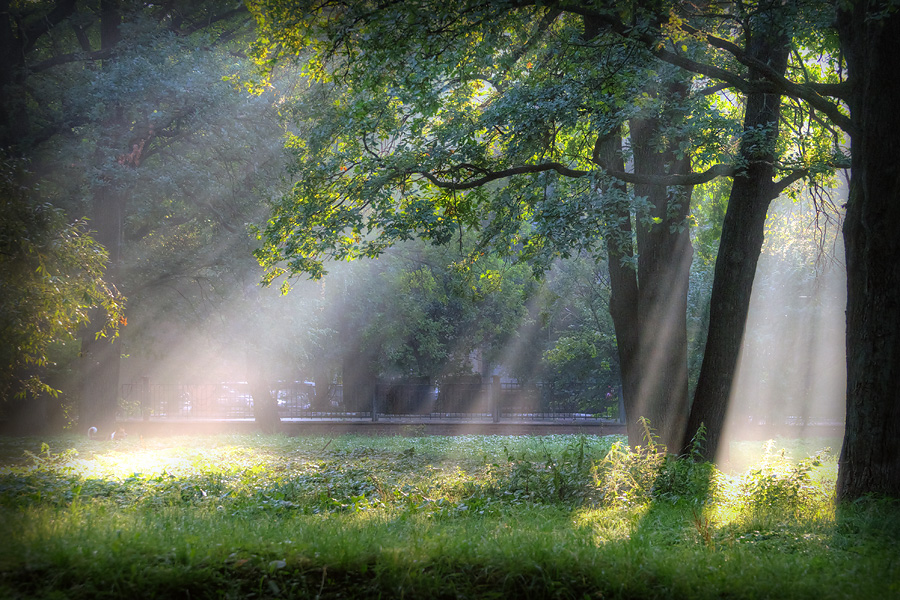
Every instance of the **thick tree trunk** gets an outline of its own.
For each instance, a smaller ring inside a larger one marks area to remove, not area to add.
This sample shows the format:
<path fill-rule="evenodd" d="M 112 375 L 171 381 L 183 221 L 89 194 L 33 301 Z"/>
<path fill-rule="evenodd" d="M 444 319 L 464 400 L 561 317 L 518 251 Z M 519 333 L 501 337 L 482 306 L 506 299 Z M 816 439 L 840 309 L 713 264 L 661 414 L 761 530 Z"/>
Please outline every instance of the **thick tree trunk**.
<path fill-rule="evenodd" d="M 113 425 L 118 404 L 121 357 L 121 344 L 119 338 L 98 337 L 103 330 L 106 322 L 106 312 L 99 308 L 92 311 L 90 322 L 82 333 L 81 354 L 81 391 L 79 421 L 85 427 L 109 428 Z M 121 280 L 121 267 L 122 227 L 124 220 L 122 199 L 118 191 L 107 185 L 94 190 L 93 218 L 91 222 L 96 231 L 94 238 L 105 247 L 108 253 L 108 264 L 105 276 L 106 281 L 115 285 Z"/>
<path fill-rule="evenodd" d="M 91 326 L 82 337 L 81 356 L 81 393 L 79 413 L 79 422 L 83 428 L 94 426 L 102 430 L 111 429 L 115 421 L 119 395 L 119 382 L 121 358 L 121 344 L 118 338 L 112 340 L 103 337 L 95 338 L 97 327 Z M 101 311 L 94 311 L 95 323 L 104 321 L 105 313 Z"/>
<path fill-rule="evenodd" d="M 342 377 L 343 409 L 353 412 L 365 412 L 372 409 L 372 398 L 375 392 L 375 387 L 378 374 L 372 367 L 373 359 L 370 353 L 355 345 L 346 349 L 342 361 Z"/>
<path fill-rule="evenodd" d="M 119 382 L 121 359 L 121 345 L 119 339 L 111 340 L 97 335 L 103 330 L 105 322 L 103 311 L 98 309 L 93 312 L 90 323 L 82 334 L 82 346 L 81 391 L 79 421 L 83 427 L 107 428 L 114 424 L 119 395 Z M 94 237 L 108 252 L 108 266 L 105 275 L 107 282 L 117 285 L 121 282 L 121 269 L 124 217 L 124 199 L 120 192 L 110 181 L 101 181 L 94 187 L 91 225 L 95 232 Z M 120 40 L 121 13 L 115 0 L 102 0 L 101 5 L 101 48 L 108 49 L 114 47 Z M 125 126 L 121 108 L 116 108 L 108 120 L 109 148 L 99 146 L 95 156 L 101 165 L 108 158 L 104 152 L 116 147 Z"/>
<path fill-rule="evenodd" d="M 633 409 L 628 415 L 629 433 L 634 429 L 639 436 L 643 430 L 637 421 L 644 416 L 659 436 L 659 441 L 668 448 L 678 448 L 688 410 L 687 347 L 687 298 L 692 250 L 686 220 L 689 211 L 691 188 L 669 188 L 657 185 L 635 185 L 635 197 L 645 198 L 646 208 L 637 212 L 639 345 L 637 361 L 639 378 L 637 394 L 629 402 Z M 672 152 L 657 152 L 656 146 L 661 124 L 655 120 L 631 120 L 631 133 L 635 170 L 639 174 L 689 173 L 689 160 L 676 160 Z"/>
<path fill-rule="evenodd" d="M 624 184 L 601 190 L 605 198 L 604 206 L 606 217 L 602 233 L 606 242 L 610 279 L 610 297 L 609 308 L 615 332 L 619 360 L 625 418 L 628 425 L 629 443 L 633 445 L 641 443 L 641 431 L 629 416 L 637 411 L 637 406 L 632 403 L 638 397 L 640 377 L 638 356 L 640 323 L 638 308 L 638 289 L 637 274 L 634 264 L 634 243 L 631 216 L 631 204 Z M 621 152 L 621 135 L 617 130 L 600 142 L 599 152 L 602 162 L 615 170 L 624 171 L 625 167 Z"/>
<path fill-rule="evenodd" d="M 849 102 L 853 126 L 851 182 L 844 231 L 848 286 L 847 321 L 847 405 L 845 434 L 839 465 L 837 491 L 839 500 L 850 500 L 872 493 L 900 497 L 900 232 L 900 113 L 897 109 L 897 100 L 900 96 L 900 63 L 897 59 L 897 42 L 900 38 L 900 13 L 886 9 L 882 12 L 859 2 L 838 18 L 842 50 L 846 58 L 853 88 Z"/>
<path fill-rule="evenodd" d="M 320 366 L 314 370 L 314 382 L 315 386 L 312 401 L 312 409 L 318 411 L 325 411 L 332 410 L 331 401 L 331 386 L 332 382 L 329 370 L 325 366 Z"/>
<path fill-rule="evenodd" d="M 706 344 L 697 386 L 681 447 L 683 451 L 689 451 L 692 439 L 702 425 L 706 427 L 705 442 L 702 448 L 704 456 L 714 460 L 719 447 L 742 343 L 756 269 L 764 238 L 764 230 L 768 207 L 773 199 L 774 145 L 777 138 L 781 99 L 778 95 L 752 93 L 747 96 L 744 124 L 744 132 L 767 131 L 764 139 L 742 139 L 741 154 L 748 168 L 734 179 L 724 220 L 716 262 L 710 302 L 710 318 Z M 765 62 L 782 74 L 786 71 L 788 54 L 787 41 L 781 34 L 775 37 L 765 35 L 776 23 L 758 23 L 755 37 L 750 40 L 748 50 L 750 55 Z"/>

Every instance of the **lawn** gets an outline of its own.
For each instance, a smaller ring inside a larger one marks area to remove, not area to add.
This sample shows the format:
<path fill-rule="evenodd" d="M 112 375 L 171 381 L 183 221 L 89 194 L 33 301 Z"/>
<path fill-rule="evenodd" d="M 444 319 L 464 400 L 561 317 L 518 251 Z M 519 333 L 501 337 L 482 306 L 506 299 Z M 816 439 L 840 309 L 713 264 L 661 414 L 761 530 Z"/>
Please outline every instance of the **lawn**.
<path fill-rule="evenodd" d="M 306 437 L 224 435 L 93 441 L 78 437 L 0 438 L 0 598 L 433 598 L 900 598 L 900 503 L 872 498 L 835 509 L 833 497 L 836 463 L 833 454 L 813 456 L 819 441 L 746 443 L 731 448 L 736 471 L 724 474 L 708 464 L 663 457 L 650 449 L 628 450 L 618 436 L 482 436 Z"/>

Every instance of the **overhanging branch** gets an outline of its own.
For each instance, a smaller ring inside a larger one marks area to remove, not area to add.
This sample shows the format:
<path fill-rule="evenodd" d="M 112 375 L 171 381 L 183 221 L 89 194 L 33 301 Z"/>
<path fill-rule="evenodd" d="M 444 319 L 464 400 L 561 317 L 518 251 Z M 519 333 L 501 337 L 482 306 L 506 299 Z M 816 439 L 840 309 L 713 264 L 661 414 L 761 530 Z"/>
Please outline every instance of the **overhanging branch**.
<path fill-rule="evenodd" d="M 580 178 L 588 175 L 593 171 L 573 169 L 556 162 L 526 165 L 490 172 L 477 179 L 466 181 L 446 181 L 427 171 L 411 171 L 410 174 L 419 174 L 439 188 L 455 191 L 459 191 L 477 188 L 492 182 L 518 175 L 539 173 L 553 171 L 570 178 Z M 685 174 L 657 175 L 638 174 L 607 169 L 602 164 L 598 163 L 611 177 L 627 183 L 642 185 L 685 186 L 699 185 L 723 176 L 734 176 L 737 170 L 733 165 L 717 164 L 702 172 Z"/>
<path fill-rule="evenodd" d="M 522 174 L 533 174 L 551 171 L 555 171 L 566 177 L 577 178 L 589 175 L 591 171 L 572 169 L 556 162 L 533 165 L 525 165 L 492 172 L 477 179 L 463 182 L 441 180 L 433 174 L 427 171 L 412 171 L 411 173 L 423 176 L 436 186 L 443 189 L 458 191 L 477 188 L 497 180 L 503 179 Z"/>
<path fill-rule="evenodd" d="M 852 124 L 849 117 L 840 112 L 838 106 L 819 94 L 823 93 L 840 98 L 845 98 L 849 91 L 849 86 L 845 84 L 798 84 L 786 78 L 766 63 L 750 55 L 734 43 L 719 37 L 701 31 L 688 25 L 682 25 L 682 29 L 689 34 L 702 37 L 710 46 L 726 51 L 742 64 L 754 70 L 775 86 L 782 94 L 802 99 L 821 112 L 825 114 L 837 125 L 845 131 L 852 133 Z M 663 60 L 668 60 L 660 54 L 656 54 Z"/>
<path fill-rule="evenodd" d="M 35 45 L 39 38 L 51 30 L 68 17 L 74 12 L 76 3 L 75 0 L 57 0 L 52 10 L 44 16 L 35 19 L 31 24 L 24 26 L 20 26 L 19 31 L 21 38 L 23 54 L 29 52 Z M 10 35 L 10 32 L 4 32 L 3 35 Z M 32 16 L 30 12 L 27 16 Z"/>
<path fill-rule="evenodd" d="M 700 185 L 719 177 L 733 177 L 738 170 L 733 165 L 723 164 L 717 164 L 702 172 L 682 174 L 664 175 L 657 176 L 607 170 L 610 176 L 630 184 L 645 185 L 686 186 Z"/>
<path fill-rule="evenodd" d="M 772 182 L 771 195 L 772 199 L 776 198 L 784 192 L 784 190 L 797 181 L 809 175 L 809 169 L 804 168 L 792 170 L 790 173 L 780 180 Z"/>
<path fill-rule="evenodd" d="M 44 71 L 58 65 L 82 61 L 92 61 L 103 60 L 109 58 L 113 55 L 113 48 L 108 48 L 89 52 L 80 52 L 70 53 L 54 56 L 44 60 L 31 66 L 30 70 L 34 72 L 39 72 Z"/>

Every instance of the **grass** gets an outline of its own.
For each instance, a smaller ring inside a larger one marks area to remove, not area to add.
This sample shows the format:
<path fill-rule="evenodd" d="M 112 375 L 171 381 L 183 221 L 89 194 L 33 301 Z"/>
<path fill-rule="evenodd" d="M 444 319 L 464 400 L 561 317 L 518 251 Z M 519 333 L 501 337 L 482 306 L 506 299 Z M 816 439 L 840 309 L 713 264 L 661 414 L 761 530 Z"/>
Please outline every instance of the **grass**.
<path fill-rule="evenodd" d="M 629 450 L 618 437 L 564 436 L 357 437 L 209 436 L 99 442 L 69 436 L 42 440 L 0 437 L 0 598 L 345 598 L 349 597 L 422 598 L 887 598 L 900 596 L 900 508 L 895 501 L 870 499 L 836 509 L 832 500 L 836 466 L 833 456 L 806 458 L 811 445 L 755 444 L 757 457 L 742 447 L 743 470 L 725 474 L 707 464 L 657 455 L 653 446 Z"/>

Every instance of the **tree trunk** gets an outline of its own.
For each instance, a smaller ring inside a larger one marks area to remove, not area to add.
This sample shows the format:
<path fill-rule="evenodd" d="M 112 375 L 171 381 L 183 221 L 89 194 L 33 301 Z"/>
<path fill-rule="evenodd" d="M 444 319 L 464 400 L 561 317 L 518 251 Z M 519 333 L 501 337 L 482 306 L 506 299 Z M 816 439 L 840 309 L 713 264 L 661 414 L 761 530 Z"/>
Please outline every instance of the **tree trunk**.
<path fill-rule="evenodd" d="M 91 313 L 90 322 L 82 333 L 81 356 L 81 392 L 79 422 L 86 427 L 108 428 L 114 424 L 119 395 L 119 381 L 121 358 L 121 344 L 119 338 L 98 337 L 103 330 L 106 322 L 106 312 L 101 308 L 96 308 Z M 122 202 L 117 190 L 105 186 L 95 189 L 92 225 L 96 230 L 95 239 L 105 247 L 108 253 L 108 264 L 105 276 L 106 281 L 115 285 L 120 281 L 123 210 Z"/>
<path fill-rule="evenodd" d="M 328 411 L 333 410 L 331 403 L 331 389 L 332 381 L 329 369 L 325 365 L 321 365 L 314 369 L 314 382 L 315 386 L 312 401 L 312 409 L 318 411 Z"/>
<path fill-rule="evenodd" d="M 606 244 L 610 277 L 610 294 L 609 308 L 615 332 L 622 385 L 624 416 L 628 429 L 629 445 L 641 444 L 641 431 L 629 416 L 636 413 L 638 408 L 633 402 L 638 396 L 640 377 L 638 355 L 640 322 L 638 308 L 638 289 L 637 274 L 634 264 L 634 245 L 630 203 L 625 184 L 619 184 L 603 190 L 606 218 L 602 231 Z M 621 152 L 621 137 L 618 129 L 600 142 L 599 152 L 603 163 L 615 170 L 624 171 L 625 167 Z"/>
<path fill-rule="evenodd" d="M 900 113 L 897 109 L 897 100 L 900 96 L 900 63 L 897 59 L 897 42 L 900 38 L 900 13 L 886 9 L 881 12 L 860 1 L 838 16 L 841 48 L 847 61 L 853 89 L 848 102 L 854 129 L 852 135 L 852 169 L 844 232 L 848 285 L 847 318 L 847 404 L 845 436 L 839 463 L 837 493 L 840 500 L 850 500 L 872 493 L 900 497 L 900 233 L 900 161 Z"/>
<path fill-rule="evenodd" d="M 687 333 L 686 312 L 692 249 L 686 220 L 690 209 L 691 187 L 669 188 L 659 185 L 635 185 L 635 197 L 645 198 L 645 209 L 637 211 L 639 341 L 638 358 L 639 378 L 637 396 L 628 402 L 634 408 L 628 415 L 629 439 L 634 428 L 640 436 L 641 429 L 638 420 L 642 417 L 648 419 L 663 445 L 670 449 L 678 449 L 688 412 Z M 690 173 L 690 161 L 688 157 L 678 160 L 671 151 L 659 152 L 656 146 L 663 122 L 659 120 L 633 119 L 630 124 L 635 173 L 649 175 Z M 674 83 L 666 92 L 676 95 L 685 91 L 681 83 Z"/>
<path fill-rule="evenodd" d="M 121 345 L 118 338 L 111 340 L 97 335 L 103 330 L 105 322 L 103 310 L 96 309 L 82 336 L 81 354 L 82 358 L 80 411 L 79 420 L 83 427 L 107 428 L 114 424 L 119 395 L 119 380 L 121 360 Z M 100 181 L 94 187 L 91 225 L 95 230 L 95 239 L 104 246 L 108 253 L 108 265 L 105 277 L 107 282 L 117 286 L 121 281 L 121 269 L 124 217 L 124 199 L 121 193 L 110 181 Z M 112 49 L 120 40 L 121 13 L 116 0 L 101 0 L 101 49 Z M 118 147 L 125 125 L 121 107 L 116 107 L 107 124 L 109 134 L 108 147 L 99 142 L 96 155 L 99 165 L 108 161 L 107 152 Z"/>
<path fill-rule="evenodd" d="M 781 100 L 779 95 L 749 93 L 746 100 L 744 132 L 752 132 L 763 128 L 767 131 L 764 140 L 743 138 L 741 148 L 741 155 L 747 163 L 747 169 L 734 179 L 724 220 L 716 262 L 710 302 L 710 320 L 701 370 L 681 448 L 685 452 L 690 450 L 691 442 L 702 424 L 707 429 L 702 450 L 704 456 L 713 460 L 718 452 L 742 343 L 756 269 L 764 238 L 764 230 L 768 207 L 775 196 L 773 192 L 774 162 Z M 778 31 L 774 15 L 771 21 L 759 23 L 748 45 L 748 53 L 783 74 L 786 70 L 788 54 L 787 39 L 781 34 L 766 35 L 770 31 Z M 756 79 L 757 75 L 751 71 L 749 78 Z"/>
<path fill-rule="evenodd" d="M 249 387 L 252 399 L 254 419 L 260 430 L 264 433 L 275 433 L 280 419 L 278 413 L 278 407 L 277 400 L 273 394 L 265 370 L 257 358 L 250 358 L 250 374 L 248 378 Z"/>

